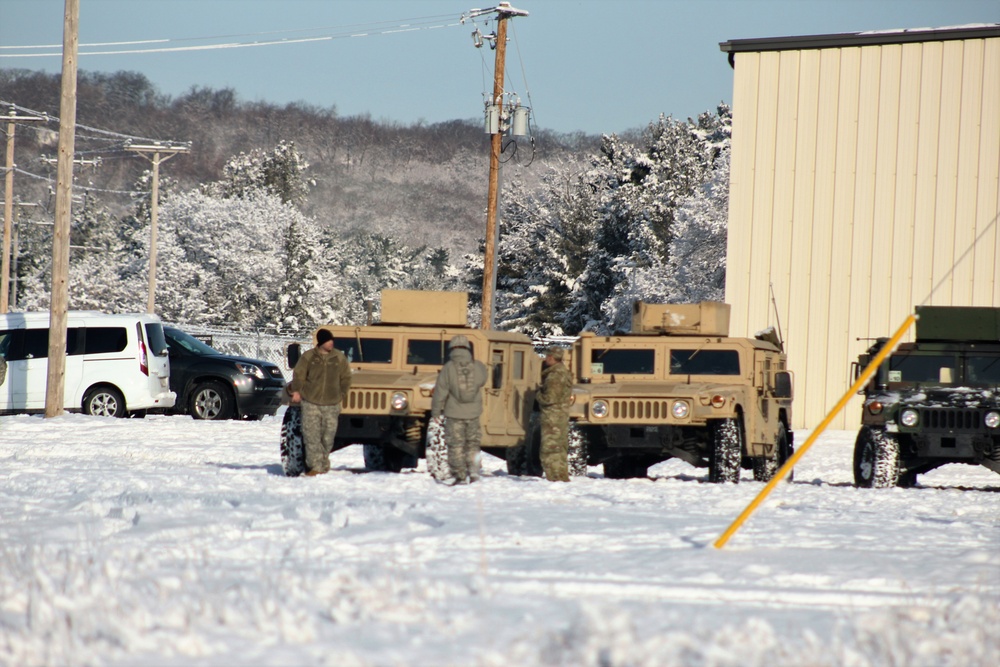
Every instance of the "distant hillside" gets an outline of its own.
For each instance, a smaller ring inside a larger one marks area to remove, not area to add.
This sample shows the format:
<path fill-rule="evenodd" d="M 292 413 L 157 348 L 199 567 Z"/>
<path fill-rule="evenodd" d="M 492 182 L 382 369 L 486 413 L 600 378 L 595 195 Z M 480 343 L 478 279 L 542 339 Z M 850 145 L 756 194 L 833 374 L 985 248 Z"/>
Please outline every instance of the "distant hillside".
<path fill-rule="evenodd" d="M 75 168 L 76 183 L 113 210 L 131 204 L 126 194 L 150 163 L 120 148 L 128 136 L 154 140 L 191 141 L 191 152 L 162 163 L 161 179 L 175 181 L 182 190 L 220 179 L 223 165 L 230 157 L 256 149 L 270 150 L 281 141 L 292 141 L 310 164 L 309 177 L 315 182 L 303 211 L 345 234 L 364 229 L 394 233 L 411 243 L 451 247 L 460 252 L 474 250 L 484 227 L 489 143 L 479 121 L 465 120 L 407 126 L 363 116 L 340 117 L 334 109 L 299 104 L 279 105 L 241 101 L 232 89 L 193 88 L 179 98 L 162 95 L 144 75 L 125 71 L 112 74 L 79 72 L 76 151 L 82 159 L 102 158 L 100 166 Z M 16 176 L 15 197 L 21 202 L 40 202 L 52 210 L 50 183 L 30 175 L 55 177 L 55 168 L 38 158 L 56 155 L 58 123 L 41 126 L 22 125 L 18 128 L 15 157 L 18 168 L 29 173 Z M 518 148 L 516 161 L 534 163 L 526 168 L 509 165 L 507 174 L 530 184 L 549 162 L 578 162 L 599 150 L 600 137 L 543 133 L 536 135 L 533 149 L 526 140 Z M 59 111 L 60 75 L 0 68 L 0 101 L 58 117 Z"/>

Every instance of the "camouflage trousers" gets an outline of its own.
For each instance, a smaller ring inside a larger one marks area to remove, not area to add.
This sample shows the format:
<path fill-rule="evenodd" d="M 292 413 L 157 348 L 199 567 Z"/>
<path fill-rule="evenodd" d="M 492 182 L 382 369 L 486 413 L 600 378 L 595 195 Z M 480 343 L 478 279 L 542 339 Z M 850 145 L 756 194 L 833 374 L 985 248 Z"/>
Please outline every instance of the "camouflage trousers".
<path fill-rule="evenodd" d="M 546 478 L 551 481 L 569 481 L 568 466 L 568 410 L 557 408 L 543 408 L 541 412 L 541 441 L 540 454 L 541 464 Z"/>
<path fill-rule="evenodd" d="M 459 483 L 465 482 L 467 478 L 471 481 L 477 481 L 479 477 L 479 471 L 477 459 L 480 453 L 481 437 L 479 417 L 472 419 L 464 419 L 446 418 L 445 423 L 445 442 L 447 447 L 449 468 L 452 476 Z"/>
<path fill-rule="evenodd" d="M 341 408 L 340 404 L 327 406 L 314 404 L 303 400 L 301 406 L 303 439 L 305 455 L 305 464 L 307 471 L 317 471 L 323 473 L 330 471 L 330 463 L 329 456 L 333 448 Z"/>

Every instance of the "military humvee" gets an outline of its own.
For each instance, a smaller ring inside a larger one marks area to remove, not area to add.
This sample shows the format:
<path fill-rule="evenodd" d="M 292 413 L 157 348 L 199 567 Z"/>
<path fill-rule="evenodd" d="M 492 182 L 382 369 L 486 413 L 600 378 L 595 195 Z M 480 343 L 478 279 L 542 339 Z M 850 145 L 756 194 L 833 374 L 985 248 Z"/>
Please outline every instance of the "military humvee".
<path fill-rule="evenodd" d="M 381 304 L 381 322 L 368 326 L 324 326 L 335 334 L 335 346 L 347 356 L 352 370 L 352 387 L 342 405 L 334 451 L 352 444 L 363 444 L 365 465 L 372 470 L 398 472 L 405 467 L 416 467 L 418 458 L 427 457 L 429 471 L 436 477 L 448 474 L 440 426 L 430 420 L 431 400 L 438 372 L 447 359 L 447 343 L 459 333 L 469 338 L 474 358 L 487 365 L 490 377 L 484 390 L 484 411 L 481 418 L 483 451 L 505 459 L 507 448 L 524 445 L 541 371 L 541 360 L 534 351 L 531 339 L 522 334 L 474 329 L 467 326 L 467 293 L 447 292 L 383 290 Z M 287 475 L 299 475 L 303 464 L 289 448 L 301 447 L 300 410 L 290 405 L 284 418 L 282 452 Z M 298 359 L 301 345 L 293 344 L 288 347 L 288 367 L 293 368 Z"/>
<path fill-rule="evenodd" d="M 925 306 L 916 308 L 917 319 L 915 342 L 901 344 L 883 363 L 863 390 L 862 425 L 856 440 L 853 461 L 855 485 L 860 487 L 877 488 L 914 485 L 917 475 L 948 463 L 980 464 L 1000 474 L 1000 308 Z M 880 337 L 854 364 L 855 379 L 889 339 Z"/>
<path fill-rule="evenodd" d="M 678 305 L 635 302 L 631 334 L 605 336 L 583 333 L 573 346 L 572 362 L 576 381 L 570 415 L 572 427 L 582 431 L 588 465 L 602 464 L 606 478 L 646 477 L 649 466 L 675 457 L 698 467 L 708 467 L 711 482 L 739 482 L 741 467 L 753 469 L 754 479 L 768 481 L 793 452 L 793 435 L 790 429 L 792 385 L 782 345 L 772 328 L 754 338 L 729 338 L 729 305 L 716 302 Z"/>

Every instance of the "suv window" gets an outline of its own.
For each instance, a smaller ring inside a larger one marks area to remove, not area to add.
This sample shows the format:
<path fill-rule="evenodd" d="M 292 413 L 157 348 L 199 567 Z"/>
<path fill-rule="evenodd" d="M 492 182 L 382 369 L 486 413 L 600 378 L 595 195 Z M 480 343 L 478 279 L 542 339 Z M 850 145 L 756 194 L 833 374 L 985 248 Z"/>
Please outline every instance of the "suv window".
<path fill-rule="evenodd" d="M 334 347 L 342 352 L 350 363 L 382 363 L 387 364 L 392 363 L 392 339 L 362 337 L 364 338 L 335 338 Z"/>
<path fill-rule="evenodd" d="M 739 354 L 737 350 L 685 350 L 675 349 L 670 352 L 670 373 L 682 375 L 715 375 L 738 376 L 740 372 Z"/>
<path fill-rule="evenodd" d="M 655 349 L 598 349 L 591 350 L 591 361 L 592 373 L 599 374 L 653 374 L 655 370 Z"/>
<path fill-rule="evenodd" d="M 205 356 L 217 355 L 222 354 L 202 341 L 187 333 L 177 329 L 169 329 L 163 331 L 168 345 L 183 349 L 197 356 Z"/>

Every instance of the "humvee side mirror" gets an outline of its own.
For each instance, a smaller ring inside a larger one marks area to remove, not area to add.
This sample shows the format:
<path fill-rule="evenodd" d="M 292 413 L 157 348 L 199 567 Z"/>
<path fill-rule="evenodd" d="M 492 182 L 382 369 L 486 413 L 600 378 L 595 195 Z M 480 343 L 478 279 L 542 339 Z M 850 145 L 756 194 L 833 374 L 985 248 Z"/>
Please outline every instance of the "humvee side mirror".
<path fill-rule="evenodd" d="M 287 344 L 286 349 L 286 363 L 288 369 L 293 369 L 298 362 L 301 356 L 301 344 L 296 342 Z"/>
<path fill-rule="evenodd" d="M 775 373 L 774 396 L 777 398 L 792 398 L 793 391 L 791 373 L 787 371 L 779 371 Z"/>

